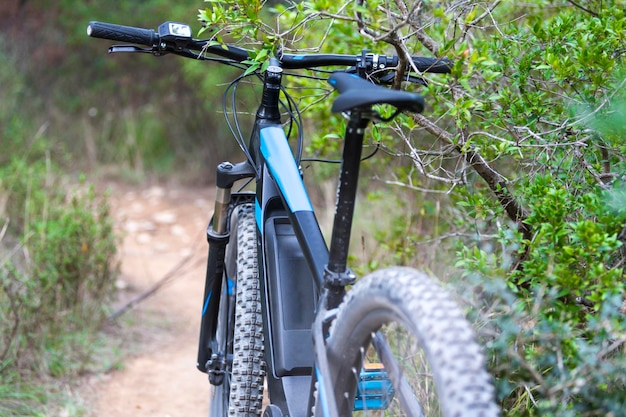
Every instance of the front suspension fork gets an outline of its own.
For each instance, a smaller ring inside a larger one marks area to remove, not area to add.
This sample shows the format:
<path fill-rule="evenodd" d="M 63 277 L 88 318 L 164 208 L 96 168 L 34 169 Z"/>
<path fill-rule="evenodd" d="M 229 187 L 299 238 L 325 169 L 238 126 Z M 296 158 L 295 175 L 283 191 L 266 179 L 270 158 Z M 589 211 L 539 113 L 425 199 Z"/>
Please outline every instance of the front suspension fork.
<path fill-rule="evenodd" d="M 211 367 L 218 364 L 215 360 L 222 352 L 218 352 L 214 342 L 218 323 L 217 319 L 219 308 L 224 267 L 226 249 L 230 236 L 230 216 L 232 212 L 231 202 L 232 188 L 235 182 L 241 179 L 253 177 L 257 174 L 253 168 L 247 161 L 235 165 L 226 162 L 219 165 L 217 169 L 217 188 L 214 213 L 213 217 L 207 229 L 207 238 L 209 245 L 203 300 L 202 315 L 200 329 L 197 363 L 197 367 L 201 372 L 210 373 Z"/>

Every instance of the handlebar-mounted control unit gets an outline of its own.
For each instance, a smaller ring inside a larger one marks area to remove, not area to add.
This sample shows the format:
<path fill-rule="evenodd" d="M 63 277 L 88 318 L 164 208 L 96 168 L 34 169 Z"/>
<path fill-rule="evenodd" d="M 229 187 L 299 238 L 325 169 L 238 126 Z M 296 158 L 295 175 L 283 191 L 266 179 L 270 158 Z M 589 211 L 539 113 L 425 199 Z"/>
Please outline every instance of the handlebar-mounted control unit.
<path fill-rule="evenodd" d="M 165 22 L 158 27 L 158 34 L 160 42 L 175 45 L 176 49 L 180 50 L 186 47 L 192 38 L 192 31 L 190 26 L 182 23 L 172 22 Z"/>

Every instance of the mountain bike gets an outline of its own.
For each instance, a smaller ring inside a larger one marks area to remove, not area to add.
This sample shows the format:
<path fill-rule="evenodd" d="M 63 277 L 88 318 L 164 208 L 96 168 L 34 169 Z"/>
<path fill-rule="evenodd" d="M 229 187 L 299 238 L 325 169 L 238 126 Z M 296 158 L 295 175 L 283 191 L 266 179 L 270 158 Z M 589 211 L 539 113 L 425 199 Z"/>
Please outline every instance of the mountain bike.
<path fill-rule="evenodd" d="M 91 21 L 88 27 L 89 36 L 127 43 L 110 47 L 109 52 L 145 52 L 158 56 L 173 54 L 201 61 L 211 61 L 240 68 L 245 72 L 226 87 L 225 98 L 234 93 L 239 82 L 248 77 L 259 77 L 262 89 L 249 140 L 242 135 L 235 108 L 230 115 L 225 108 L 226 121 L 246 157 L 239 163 L 224 162 L 217 166 L 215 209 L 207 229 L 208 255 L 197 363 L 198 370 L 207 373 L 211 385 L 210 416 L 348 416 L 352 415 L 461 416 L 498 416 L 493 387 L 485 367 L 485 359 L 464 314 L 436 280 L 414 269 L 403 267 L 385 268 L 358 279 L 347 264 L 365 130 L 372 121 L 389 121 L 401 112 L 422 112 L 424 97 L 415 93 L 383 87 L 392 81 L 399 62 L 398 56 L 381 56 L 363 50 L 354 55 L 328 54 L 276 54 L 262 72 L 248 70 L 251 52 L 235 46 L 214 45 L 207 40 L 194 39 L 189 25 L 167 21 L 154 30 Z M 297 70 L 317 71 L 337 93 L 330 109 L 347 117 L 332 229 L 328 246 L 303 181 L 303 132 L 301 116 L 294 100 L 282 82 L 285 76 L 298 76 Z M 414 57 L 409 71 L 449 73 L 451 62 L 434 58 Z M 384 119 L 377 110 L 382 105 L 396 109 L 392 115 Z M 419 73 L 413 73 L 406 80 L 420 82 Z M 251 192 L 240 185 L 255 185 Z"/>

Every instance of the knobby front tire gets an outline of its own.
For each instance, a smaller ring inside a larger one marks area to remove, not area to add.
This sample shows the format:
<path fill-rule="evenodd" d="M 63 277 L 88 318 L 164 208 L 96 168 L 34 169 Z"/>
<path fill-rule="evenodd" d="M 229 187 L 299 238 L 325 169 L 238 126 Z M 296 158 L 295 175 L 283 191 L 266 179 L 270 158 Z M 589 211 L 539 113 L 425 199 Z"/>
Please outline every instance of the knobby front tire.
<path fill-rule="evenodd" d="M 485 367 L 485 361 L 470 325 L 456 304 L 437 282 L 422 273 L 409 268 L 391 268 L 375 272 L 362 279 L 351 289 L 340 307 L 331 329 L 327 344 L 334 394 L 340 416 L 392 415 L 397 416 L 496 417 L 500 413 L 494 401 L 494 389 Z M 354 411 L 357 385 L 364 386 L 360 379 L 363 369 L 369 369 L 369 379 L 380 377 L 382 369 L 387 375 L 382 382 L 393 385 L 393 394 L 383 395 L 390 403 L 386 411 L 372 410 L 380 392 L 370 387 L 368 402 L 362 397 L 356 400 L 362 410 Z"/>
<path fill-rule="evenodd" d="M 263 397 L 264 367 L 263 354 L 264 347 L 262 323 L 261 298 L 261 290 L 259 276 L 255 213 L 253 204 L 246 204 L 239 207 L 239 216 L 237 224 L 237 275 L 233 358 L 230 393 L 229 416 L 244 417 L 252 417 L 261 415 Z"/>
<path fill-rule="evenodd" d="M 221 352 L 226 351 L 228 359 L 224 382 L 220 385 L 212 387 L 209 417 L 258 417 L 261 413 L 264 375 L 262 318 L 255 217 L 253 205 L 247 204 L 238 207 L 233 216 L 231 223 L 235 226 L 226 250 L 226 267 L 218 320 L 217 337 Z"/>

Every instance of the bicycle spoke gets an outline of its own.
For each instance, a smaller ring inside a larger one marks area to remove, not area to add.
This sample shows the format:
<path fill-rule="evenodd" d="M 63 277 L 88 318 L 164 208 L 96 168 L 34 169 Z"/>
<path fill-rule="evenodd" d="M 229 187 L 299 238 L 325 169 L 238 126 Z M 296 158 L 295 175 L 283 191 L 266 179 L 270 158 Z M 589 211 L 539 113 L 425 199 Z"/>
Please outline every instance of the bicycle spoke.
<path fill-rule="evenodd" d="M 423 409 L 413 390 L 404 375 L 401 368 L 395 358 L 391 349 L 387 343 L 384 337 L 380 332 L 376 332 L 372 338 L 372 344 L 377 353 L 379 358 L 388 374 L 392 384 L 399 394 L 399 399 L 403 409 L 407 411 L 409 417 L 425 417 Z"/>

